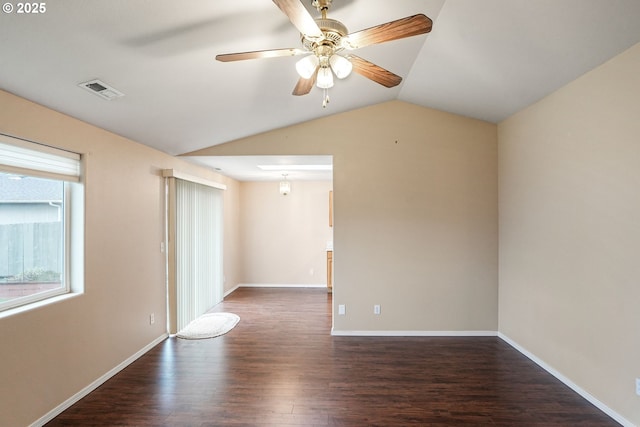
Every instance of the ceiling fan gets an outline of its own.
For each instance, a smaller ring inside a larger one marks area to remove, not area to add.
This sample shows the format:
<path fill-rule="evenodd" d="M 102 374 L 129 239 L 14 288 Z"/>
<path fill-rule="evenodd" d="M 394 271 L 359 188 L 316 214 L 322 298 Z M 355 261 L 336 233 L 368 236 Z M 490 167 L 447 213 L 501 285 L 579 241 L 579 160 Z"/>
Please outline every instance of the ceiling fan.
<path fill-rule="evenodd" d="M 291 94 L 299 96 L 308 94 L 314 85 L 324 90 L 323 107 L 329 102 L 328 89 L 334 85 L 333 74 L 340 79 L 345 78 L 353 71 L 388 88 L 396 86 L 402 81 L 401 77 L 381 67 L 348 52 L 363 47 L 427 33 L 432 30 L 432 20 L 423 14 L 417 14 L 349 34 L 345 25 L 336 20 L 327 18 L 327 12 L 333 0 L 312 0 L 312 4 L 321 14 L 321 18 L 314 19 L 299 0 L 272 0 L 301 33 L 302 48 L 287 48 L 224 54 L 216 55 L 217 61 L 228 62 L 252 59 L 307 55 L 295 64 L 300 78 Z"/>

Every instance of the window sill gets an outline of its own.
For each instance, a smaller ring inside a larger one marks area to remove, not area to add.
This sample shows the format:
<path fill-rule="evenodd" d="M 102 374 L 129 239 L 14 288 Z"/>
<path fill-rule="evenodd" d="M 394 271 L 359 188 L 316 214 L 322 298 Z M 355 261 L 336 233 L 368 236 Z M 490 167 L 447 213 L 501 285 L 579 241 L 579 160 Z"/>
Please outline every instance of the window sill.
<path fill-rule="evenodd" d="M 62 295 L 55 296 L 42 300 L 27 304 L 21 306 L 8 309 L 4 311 L 0 312 L 0 319 L 9 317 L 23 313 L 29 311 L 41 308 L 48 305 L 53 304 L 74 298 L 78 296 L 82 295 L 82 293 L 74 292 L 70 292 Z"/>

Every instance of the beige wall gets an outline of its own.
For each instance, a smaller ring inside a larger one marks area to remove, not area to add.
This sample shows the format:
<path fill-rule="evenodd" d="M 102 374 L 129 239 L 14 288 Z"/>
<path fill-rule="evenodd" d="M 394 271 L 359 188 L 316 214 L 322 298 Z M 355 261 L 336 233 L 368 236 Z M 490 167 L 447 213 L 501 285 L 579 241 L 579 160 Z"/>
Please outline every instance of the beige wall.
<path fill-rule="evenodd" d="M 0 426 L 24 426 L 35 421 L 162 335 L 166 332 L 164 257 L 160 250 L 164 229 L 164 189 L 160 171 L 165 168 L 173 168 L 226 184 L 229 188 L 225 194 L 225 213 L 229 212 L 230 221 L 225 223 L 225 236 L 238 236 L 238 226 L 233 217 L 237 211 L 237 182 L 189 164 L 170 156 L 6 93 L 0 90 L 0 132 L 83 153 L 86 159 L 85 294 L 34 310 L 0 319 Z M 227 282 L 239 279 L 239 271 L 235 262 L 235 246 L 225 244 L 225 263 Z M 149 313 L 155 313 L 155 325 L 149 325 Z"/>
<path fill-rule="evenodd" d="M 499 125 L 500 251 L 500 331 L 632 423 L 640 426 L 640 397 L 635 395 L 635 378 L 640 376 L 640 109 L 640 44 L 617 57 Z"/>
<path fill-rule="evenodd" d="M 241 182 L 241 212 L 242 284 L 293 285 L 326 285 L 326 243 L 332 240 L 332 229 L 329 225 L 328 216 L 328 204 L 329 192 L 332 188 L 332 183 L 328 181 L 294 181 L 290 195 L 282 196 L 279 192 L 279 182 Z"/>
<path fill-rule="evenodd" d="M 241 210 L 241 183 L 237 181 L 225 177 L 224 182 L 227 187 L 224 193 L 223 206 L 224 224 L 223 251 L 224 289 L 225 293 L 235 289 L 241 282 L 242 273 L 241 234 L 240 214 Z M 220 182 L 219 175 L 217 181 Z"/>
<path fill-rule="evenodd" d="M 334 331 L 497 331 L 497 231 L 497 129 L 496 125 L 395 101 L 313 121 L 202 150 L 190 155 L 295 154 L 330 154 L 334 161 L 334 256 L 335 262 L 334 305 L 346 304 L 346 316 L 338 316 L 334 306 Z M 373 316 L 373 304 L 382 305 L 382 315 Z"/>

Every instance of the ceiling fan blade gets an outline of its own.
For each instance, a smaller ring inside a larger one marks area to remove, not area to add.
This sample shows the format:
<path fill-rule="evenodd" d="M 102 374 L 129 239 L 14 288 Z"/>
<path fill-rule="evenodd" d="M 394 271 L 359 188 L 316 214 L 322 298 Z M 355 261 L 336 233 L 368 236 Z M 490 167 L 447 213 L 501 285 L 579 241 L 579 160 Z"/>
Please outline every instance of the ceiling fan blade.
<path fill-rule="evenodd" d="M 292 23 L 300 32 L 308 37 L 312 37 L 323 38 L 323 34 L 313 18 L 299 0 L 272 0 L 282 11 L 289 18 Z"/>
<path fill-rule="evenodd" d="M 355 55 L 348 55 L 348 58 L 351 62 L 353 66 L 353 71 L 377 83 L 389 88 L 396 86 L 401 83 L 402 79 L 403 78 L 383 68 Z"/>
<path fill-rule="evenodd" d="M 223 62 L 227 62 L 245 60 L 251 59 L 268 58 L 291 56 L 295 56 L 307 53 L 309 53 L 305 50 L 294 48 L 286 48 L 282 49 L 278 49 L 244 52 L 238 53 L 220 54 L 216 56 L 216 60 Z"/>
<path fill-rule="evenodd" d="M 418 14 L 407 17 L 349 34 L 343 39 L 346 48 L 355 49 L 371 45 L 418 35 L 430 32 L 432 28 L 432 20 L 423 14 Z"/>
<path fill-rule="evenodd" d="M 305 95 L 309 93 L 315 84 L 316 82 L 318 71 L 317 67 L 316 70 L 313 74 L 309 79 L 305 79 L 301 77 L 298 81 L 291 95 L 300 96 Z"/>

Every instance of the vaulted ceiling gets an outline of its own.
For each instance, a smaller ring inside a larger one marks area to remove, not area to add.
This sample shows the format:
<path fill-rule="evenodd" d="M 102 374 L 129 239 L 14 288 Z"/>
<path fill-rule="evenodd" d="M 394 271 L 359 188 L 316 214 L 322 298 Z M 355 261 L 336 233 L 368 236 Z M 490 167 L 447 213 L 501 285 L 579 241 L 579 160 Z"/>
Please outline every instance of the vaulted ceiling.
<path fill-rule="evenodd" d="M 328 16 L 342 21 L 351 32 L 422 12 L 434 20 L 432 33 L 363 48 L 355 53 L 405 78 L 399 86 L 388 89 L 354 73 L 330 89 L 331 103 L 323 110 L 321 91 L 315 88 L 306 96 L 297 97 L 290 94 L 298 78 L 293 64 L 300 58 L 286 57 L 223 63 L 213 59 L 221 53 L 301 46 L 299 33 L 279 8 L 270 0 L 150 0 L 59 0 L 46 2 L 46 12 L 37 14 L 0 13 L 0 88 L 168 153 L 176 155 L 321 117 L 395 99 L 497 123 L 640 41 L 640 0 L 335 0 Z M 108 102 L 78 87 L 79 83 L 98 78 L 126 95 Z M 302 0 L 310 12 L 317 15 L 309 0 Z"/>

